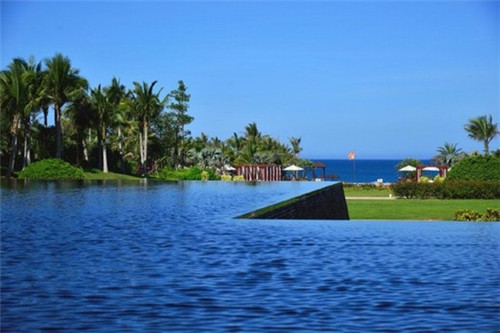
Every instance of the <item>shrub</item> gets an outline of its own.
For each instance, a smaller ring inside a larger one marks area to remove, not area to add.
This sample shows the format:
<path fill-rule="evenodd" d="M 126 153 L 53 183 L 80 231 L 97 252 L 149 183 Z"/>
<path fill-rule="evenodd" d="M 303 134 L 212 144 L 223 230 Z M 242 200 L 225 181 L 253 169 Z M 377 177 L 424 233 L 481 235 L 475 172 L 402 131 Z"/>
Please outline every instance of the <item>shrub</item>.
<path fill-rule="evenodd" d="M 199 168 L 195 167 L 183 169 L 174 169 L 167 167 L 158 172 L 157 177 L 163 180 L 170 181 L 196 180 L 214 180 L 218 179 L 217 173 L 211 169 L 207 169 L 203 170 Z"/>
<path fill-rule="evenodd" d="M 430 178 L 426 176 L 421 176 L 418 181 L 420 183 L 428 183 L 430 182 Z"/>
<path fill-rule="evenodd" d="M 82 169 L 73 166 L 67 162 L 63 161 L 59 159 L 45 159 L 31 164 L 18 173 L 19 179 L 29 179 L 52 180 L 71 180 L 84 179 L 84 173 Z"/>
<path fill-rule="evenodd" d="M 455 181 L 448 181 L 432 183 L 426 183 L 404 182 L 393 184 L 391 188 L 396 197 L 411 199 L 411 198 L 426 199 L 430 198 L 447 199 L 500 199 L 500 181 L 485 181 L 457 180 Z"/>
<path fill-rule="evenodd" d="M 476 155 L 474 156 L 469 156 L 457 163 L 453 165 L 452 169 L 448 172 L 447 180 L 500 180 L 500 158 L 493 156 Z"/>
<path fill-rule="evenodd" d="M 460 210 L 454 213 L 454 221 L 500 221 L 500 211 L 496 210 L 492 208 L 488 208 L 484 214 L 480 212 L 472 210 Z"/>
<path fill-rule="evenodd" d="M 238 176 L 234 176 L 233 179 L 235 181 L 245 181 L 245 179 L 243 175 L 236 175 Z"/>
<path fill-rule="evenodd" d="M 232 180 L 232 176 L 230 175 L 225 174 L 221 175 L 221 180 L 224 181 L 230 181 Z"/>

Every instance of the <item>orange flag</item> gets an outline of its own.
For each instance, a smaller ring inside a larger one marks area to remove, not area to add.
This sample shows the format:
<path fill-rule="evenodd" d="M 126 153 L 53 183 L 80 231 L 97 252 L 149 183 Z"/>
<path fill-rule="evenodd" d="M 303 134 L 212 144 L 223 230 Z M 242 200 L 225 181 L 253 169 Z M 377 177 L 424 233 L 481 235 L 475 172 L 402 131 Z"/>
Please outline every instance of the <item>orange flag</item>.
<path fill-rule="evenodd" d="M 355 152 L 349 152 L 348 155 L 348 159 L 350 160 L 354 160 L 355 158 Z"/>

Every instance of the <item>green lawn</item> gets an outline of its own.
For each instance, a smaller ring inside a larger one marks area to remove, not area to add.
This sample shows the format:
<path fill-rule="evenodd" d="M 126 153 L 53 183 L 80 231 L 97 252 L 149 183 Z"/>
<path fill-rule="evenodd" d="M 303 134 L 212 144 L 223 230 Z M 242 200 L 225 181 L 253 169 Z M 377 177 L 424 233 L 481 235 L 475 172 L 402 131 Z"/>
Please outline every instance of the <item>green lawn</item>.
<path fill-rule="evenodd" d="M 91 169 L 89 170 L 85 170 L 84 173 L 85 175 L 85 179 L 90 180 L 141 180 L 142 178 L 134 176 L 123 174 L 110 172 L 106 173 L 104 173 L 100 170 L 96 169 Z"/>
<path fill-rule="evenodd" d="M 389 197 L 389 195 L 393 193 L 392 192 L 388 187 L 371 187 L 367 188 L 359 187 L 344 187 L 344 192 L 346 197 Z"/>
<path fill-rule="evenodd" d="M 357 220 L 453 220 L 455 211 L 463 209 L 469 209 L 478 211 L 483 213 L 489 208 L 500 209 L 500 200 L 404 200 L 347 200 L 350 219 Z"/>

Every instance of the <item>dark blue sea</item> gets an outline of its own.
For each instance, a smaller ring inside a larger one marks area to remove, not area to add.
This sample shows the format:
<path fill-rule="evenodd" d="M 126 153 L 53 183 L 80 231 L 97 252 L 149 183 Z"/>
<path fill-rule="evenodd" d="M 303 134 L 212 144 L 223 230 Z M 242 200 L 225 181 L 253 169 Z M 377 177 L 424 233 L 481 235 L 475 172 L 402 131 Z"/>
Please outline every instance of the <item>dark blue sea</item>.
<path fill-rule="evenodd" d="M 400 177 L 404 176 L 402 173 L 398 172 L 396 166 L 402 160 L 352 160 L 344 159 L 340 160 L 324 159 L 312 159 L 312 161 L 319 161 L 325 164 L 326 168 L 326 176 L 333 175 L 338 176 L 337 181 L 361 183 L 374 183 L 380 179 L 385 183 L 392 183 L 397 182 Z M 316 169 L 316 177 L 321 177 L 323 172 L 319 169 Z M 311 179 L 312 177 L 312 171 L 306 172 L 306 176 Z M 423 160 L 423 164 L 433 164 L 427 160 Z M 434 176 L 438 173 L 429 172 L 429 176 Z"/>
<path fill-rule="evenodd" d="M 211 182 L 163 183 L 158 182 L 8 182 L 1 180 L 1 332 L 325 332 L 500 332 L 500 223 L 364 221 L 242 220 L 233 217 L 324 186 L 328 182 L 275 182 L 271 183 Z"/>

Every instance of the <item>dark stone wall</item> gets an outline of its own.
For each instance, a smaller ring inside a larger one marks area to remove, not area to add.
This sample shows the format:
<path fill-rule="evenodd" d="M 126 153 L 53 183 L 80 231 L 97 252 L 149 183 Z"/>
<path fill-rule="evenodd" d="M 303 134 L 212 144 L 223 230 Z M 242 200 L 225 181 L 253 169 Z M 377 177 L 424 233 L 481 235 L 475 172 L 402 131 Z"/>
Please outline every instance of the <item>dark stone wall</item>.
<path fill-rule="evenodd" d="M 342 183 L 337 183 L 332 185 L 271 206 L 241 216 L 238 218 L 265 219 L 285 219 L 338 220 L 348 220 L 349 216 L 344 192 Z"/>

